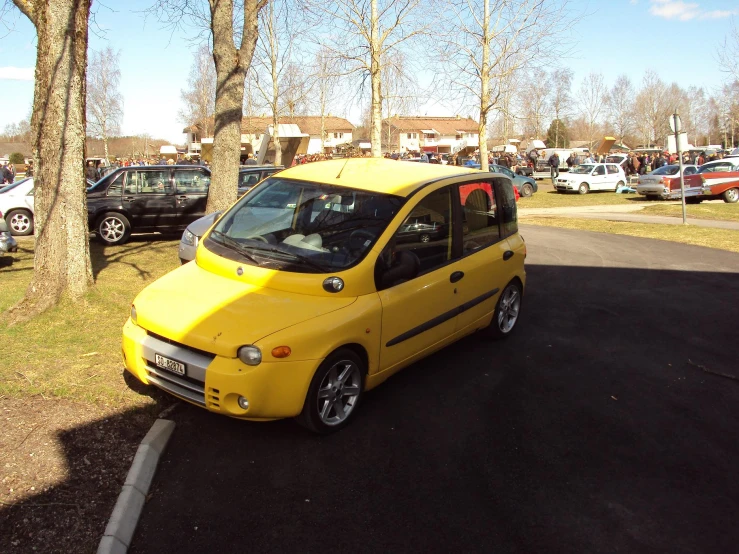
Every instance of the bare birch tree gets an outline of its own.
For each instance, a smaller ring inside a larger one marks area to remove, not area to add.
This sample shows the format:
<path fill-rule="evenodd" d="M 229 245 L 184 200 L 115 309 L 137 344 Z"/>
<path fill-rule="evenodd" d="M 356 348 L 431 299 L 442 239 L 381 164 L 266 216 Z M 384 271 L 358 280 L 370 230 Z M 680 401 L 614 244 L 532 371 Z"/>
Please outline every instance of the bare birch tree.
<path fill-rule="evenodd" d="M 382 74 L 385 69 L 384 64 L 401 51 L 404 45 L 417 38 L 426 30 L 424 19 L 428 5 L 420 0 L 336 0 L 329 2 L 322 0 L 306 0 L 309 12 L 333 31 L 324 37 L 326 47 L 334 58 L 342 64 L 342 74 L 359 76 L 363 80 L 369 76 L 371 88 L 371 129 L 370 136 L 372 157 L 381 157 L 382 121 Z"/>
<path fill-rule="evenodd" d="M 644 142 L 645 146 L 659 141 L 664 137 L 669 124 L 669 116 L 675 108 L 674 104 L 670 106 L 667 101 L 666 93 L 667 87 L 654 71 L 648 70 L 644 75 L 642 87 L 635 97 L 634 110 L 636 121 L 636 129 Z"/>
<path fill-rule="evenodd" d="M 321 46 L 316 52 L 311 73 L 312 73 L 313 81 L 311 88 L 314 91 L 312 97 L 314 101 L 313 109 L 317 110 L 321 119 L 320 129 L 321 143 L 322 150 L 327 139 L 326 126 L 326 117 L 331 112 L 331 108 L 336 97 L 335 92 L 339 82 L 338 69 L 334 60 L 327 48 Z"/>
<path fill-rule="evenodd" d="M 181 96 L 184 106 L 179 113 L 182 122 L 188 125 L 197 125 L 200 129 L 201 137 L 208 137 L 213 131 L 213 120 L 215 109 L 216 85 L 216 72 L 212 53 L 208 44 L 202 43 L 194 54 L 194 59 L 190 71 L 187 84 L 188 88 L 181 90 Z"/>
<path fill-rule="evenodd" d="M 562 138 L 564 147 L 564 138 L 560 136 L 560 122 L 567 118 L 572 112 L 572 105 L 571 89 L 573 76 L 572 71 L 566 68 L 554 70 L 550 77 L 550 104 L 554 121 L 554 132 L 555 142 L 554 147 L 558 148 L 560 144 L 560 138 Z"/>
<path fill-rule="evenodd" d="M 254 64 L 255 75 L 254 84 L 256 89 L 269 109 L 272 120 L 272 137 L 275 153 L 274 165 L 282 165 L 282 152 L 279 133 L 279 120 L 284 114 L 295 115 L 296 111 L 304 111 L 310 91 L 307 76 L 299 69 L 300 65 L 296 57 L 298 52 L 294 45 L 295 41 L 300 34 L 294 15 L 298 7 L 293 0 L 272 0 L 262 12 L 260 16 L 261 33 L 257 45 L 256 58 Z"/>
<path fill-rule="evenodd" d="M 212 166 L 212 176 L 206 209 L 207 214 L 226 209 L 236 200 L 237 191 L 234 185 L 238 179 L 241 145 L 241 127 L 246 75 L 252 62 L 258 36 L 258 15 L 269 0 L 239 0 L 235 10 L 234 0 L 206 0 L 184 0 L 156 0 L 150 11 L 166 26 L 179 29 L 185 21 L 194 24 L 196 29 L 206 30 L 212 40 L 216 77 L 215 121 Z"/>
<path fill-rule="evenodd" d="M 546 115 L 550 110 L 549 99 L 551 88 L 550 80 L 545 72 L 533 72 L 526 75 L 527 87 L 519 89 L 520 99 L 519 103 L 520 109 L 520 116 L 523 121 L 523 129 L 526 136 L 537 139 L 542 138 L 545 133 L 545 124 L 544 120 Z M 504 82 L 500 83 L 500 87 L 505 86 L 505 82 L 510 79 L 505 79 Z"/>
<path fill-rule="evenodd" d="M 416 109 L 418 104 L 418 93 L 419 85 L 413 73 L 409 68 L 405 52 L 396 52 L 390 59 L 384 61 L 381 81 L 383 119 L 392 117 L 394 115 L 408 115 Z M 387 149 L 392 143 L 392 126 L 386 125 L 387 133 L 383 141 Z"/>
<path fill-rule="evenodd" d="M 89 0 L 13 0 L 14 5 L 34 24 L 37 36 L 33 113 L 31 121 L 32 147 L 34 163 L 35 207 L 34 220 L 36 237 L 33 276 L 23 299 L 11 309 L 8 320 L 12 323 L 28 319 L 56 304 L 65 295 L 78 302 L 93 283 L 89 246 L 86 200 L 84 184 L 85 108 Z"/>
<path fill-rule="evenodd" d="M 505 89 L 503 83 L 524 66 L 531 69 L 537 65 L 534 60 L 557 58 L 558 46 L 553 40 L 554 34 L 559 28 L 566 2 L 557 0 L 455 0 L 445 5 L 439 16 L 446 19 L 440 27 L 446 31 L 435 37 L 438 55 L 443 61 L 446 77 L 452 94 L 456 94 L 462 103 L 475 106 L 479 116 L 478 129 L 481 169 L 486 171 L 488 167 L 486 138 L 489 117 L 496 108 Z"/>
<path fill-rule="evenodd" d="M 87 72 L 87 131 L 89 135 L 102 140 L 104 147 L 104 154 L 107 160 L 109 155 L 108 142 L 109 137 L 118 135 L 120 131 L 120 123 L 123 116 L 123 98 L 119 91 L 120 81 L 120 67 L 119 63 L 120 51 L 116 52 L 109 46 L 100 51 L 92 51 Z"/>
<path fill-rule="evenodd" d="M 732 80 L 739 81 L 739 27 L 737 27 L 735 20 L 732 19 L 730 35 L 725 40 L 718 52 L 721 69 L 727 73 Z"/>
<path fill-rule="evenodd" d="M 623 144 L 624 138 L 632 132 L 634 119 L 633 108 L 634 90 L 630 80 L 627 75 L 621 75 L 616 80 L 608 95 L 608 102 L 607 106 L 609 121 L 619 141 L 619 144 Z"/>
<path fill-rule="evenodd" d="M 608 97 L 608 91 L 604 81 L 603 75 L 599 73 L 590 73 L 582 81 L 578 97 L 580 112 L 587 125 L 587 129 L 589 148 L 592 149 L 595 142 L 601 120 L 604 115 Z"/>

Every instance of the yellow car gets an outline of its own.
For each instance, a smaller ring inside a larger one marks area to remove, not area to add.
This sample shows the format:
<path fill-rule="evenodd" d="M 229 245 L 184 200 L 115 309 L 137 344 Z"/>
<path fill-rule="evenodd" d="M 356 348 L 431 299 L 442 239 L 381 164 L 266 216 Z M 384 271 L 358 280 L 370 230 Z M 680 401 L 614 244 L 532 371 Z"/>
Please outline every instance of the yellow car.
<path fill-rule="evenodd" d="M 518 319 L 525 282 L 525 245 L 518 232 L 516 205 L 510 178 L 466 168 L 378 159 L 347 159 L 300 165 L 268 178 L 234 204 L 203 237 L 194 263 L 185 264 L 150 285 L 136 297 L 122 334 L 125 368 L 145 384 L 152 384 L 194 404 L 232 417 L 255 420 L 295 417 L 312 431 L 327 433 L 343 427 L 356 412 L 363 394 L 402 368 L 475 331 L 486 329 L 493 338 L 510 334 Z"/>

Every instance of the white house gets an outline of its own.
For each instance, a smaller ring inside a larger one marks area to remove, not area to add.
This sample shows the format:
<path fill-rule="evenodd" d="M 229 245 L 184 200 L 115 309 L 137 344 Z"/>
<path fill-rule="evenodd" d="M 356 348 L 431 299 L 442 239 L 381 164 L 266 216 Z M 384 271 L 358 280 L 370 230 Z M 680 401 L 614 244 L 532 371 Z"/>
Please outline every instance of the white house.
<path fill-rule="evenodd" d="M 394 116 L 383 121 L 383 149 L 387 151 L 406 152 L 426 152 L 456 154 L 468 154 L 476 150 L 479 146 L 478 133 L 478 123 L 470 118 L 452 117 Z"/>
<path fill-rule="evenodd" d="M 324 117 L 314 116 L 279 117 L 279 125 L 297 125 L 301 133 L 309 135 L 307 154 L 326 153 L 334 153 L 340 145 L 352 143 L 354 127 L 347 119 L 329 115 Z M 258 151 L 265 132 L 274 122 L 272 116 L 253 116 L 247 115 L 242 118 L 241 139 L 242 158 L 246 158 L 247 154 L 254 154 Z M 202 143 L 212 143 L 212 132 L 203 136 L 201 124 L 196 124 L 183 129 L 187 145 L 187 152 L 198 157 L 202 149 Z M 213 128 L 212 122 L 208 127 Z"/>

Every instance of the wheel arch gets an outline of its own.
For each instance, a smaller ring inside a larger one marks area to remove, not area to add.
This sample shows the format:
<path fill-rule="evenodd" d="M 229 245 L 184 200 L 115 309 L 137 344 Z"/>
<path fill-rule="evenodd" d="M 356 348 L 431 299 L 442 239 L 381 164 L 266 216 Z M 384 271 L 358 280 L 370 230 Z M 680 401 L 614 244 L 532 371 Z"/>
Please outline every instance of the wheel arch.
<path fill-rule="evenodd" d="M 360 359 L 364 363 L 364 368 L 365 377 L 369 372 L 369 356 L 364 346 L 358 343 L 347 343 L 332 350 L 327 356 L 327 357 L 335 352 L 344 348 L 348 349 L 354 352 Z"/>
<path fill-rule="evenodd" d="M 98 227 L 102 219 L 107 215 L 112 213 L 116 213 L 124 216 L 131 223 L 131 217 L 129 213 L 125 210 L 121 208 L 115 207 L 108 209 L 101 210 L 94 216 L 94 228 Z"/>

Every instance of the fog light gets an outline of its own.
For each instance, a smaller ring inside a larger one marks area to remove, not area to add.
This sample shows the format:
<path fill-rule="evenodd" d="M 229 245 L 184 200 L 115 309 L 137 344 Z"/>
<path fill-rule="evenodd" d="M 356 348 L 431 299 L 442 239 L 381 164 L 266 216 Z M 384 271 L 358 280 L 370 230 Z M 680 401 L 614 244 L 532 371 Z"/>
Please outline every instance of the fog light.
<path fill-rule="evenodd" d="M 249 402 L 248 401 L 245 397 L 241 396 L 239 396 L 237 401 L 240 408 L 245 409 L 243 410 L 248 410 L 249 406 Z"/>
<path fill-rule="evenodd" d="M 248 345 L 246 346 L 242 346 L 238 351 L 238 356 L 241 361 L 248 365 L 256 366 L 260 364 L 262 358 L 261 351 L 257 347 Z"/>

